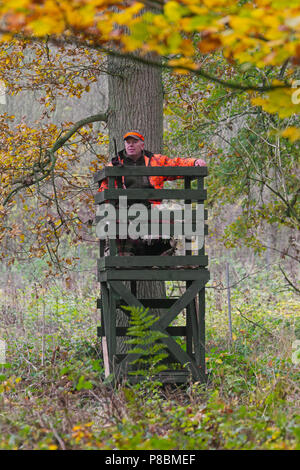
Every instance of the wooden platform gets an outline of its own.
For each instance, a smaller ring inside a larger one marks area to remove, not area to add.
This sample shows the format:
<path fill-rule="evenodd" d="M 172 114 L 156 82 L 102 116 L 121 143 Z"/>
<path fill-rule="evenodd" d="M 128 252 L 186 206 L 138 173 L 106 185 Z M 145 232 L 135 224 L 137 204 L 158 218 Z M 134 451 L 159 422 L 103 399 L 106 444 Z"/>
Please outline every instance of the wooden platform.
<path fill-rule="evenodd" d="M 95 203 L 100 205 L 110 201 L 114 207 L 113 216 L 116 220 L 116 235 L 109 242 L 109 256 L 105 256 L 106 247 L 100 230 L 100 256 L 97 267 L 97 274 L 101 289 L 101 298 L 97 302 L 97 307 L 101 309 L 101 325 L 97 330 L 98 336 L 102 338 L 106 375 L 113 374 L 117 382 L 125 378 L 132 383 L 138 383 L 143 378 L 128 373 L 131 361 L 139 359 L 143 354 L 117 354 L 117 338 L 127 336 L 129 329 L 125 326 L 117 326 L 117 310 L 121 309 L 129 317 L 129 312 L 121 306 L 131 306 L 143 309 L 148 308 L 163 310 L 158 319 L 149 329 L 162 332 L 164 336 L 161 340 L 170 356 L 164 360 L 168 365 L 168 369 L 154 377 L 163 383 L 188 383 L 192 381 L 206 382 L 205 365 L 205 286 L 209 279 L 208 258 L 205 254 L 204 243 L 193 256 L 190 250 L 183 256 L 118 256 L 116 238 L 124 228 L 125 222 L 121 215 L 121 197 L 127 196 L 129 207 L 131 201 L 138 201 L 142 203 L 149 200 L 181 200 L 190 206 L 192 202 L 199 202 L 201 209 L 201 227 L 199 239 L 203 241 L 208 229 L 204 222 L 207 218 L 207 211 L 202 208 L 207 195 L 204 186 L 204 178 L 207 174 L 207 167 L 107 167 L 96 173 L 95 180 L 99 185 L 107 177 L 108 188 L 95 194 Z M 186 290 L 180 297 L 169 299 L 142 299 L 137 297 L 136 281 L 184 281 Z M 164 189 L 125 189 L 118 186 L 121 175 L 177 177 L 184 178 L 184 188 Z M 193 210 L 185 212 L 185 221 L 194 223 L 200 213 Z M 170 221 L 171 226 L 167 237 L 171 237 L 178 221 L 175 216 Z M 184 325 L 174 325 L 179 314 L 184 320 Z M 98 210 L 97 222 L 101 224 L 102 210 Z M 169 221 L 165 215 L 163 220 L 158 222 L 159 227 Z M 145 221 L 152 226 L 146 210 Z M 164 232 L 160 230 L 158 235 L 164 238 Z M 185 236 L 186 240 L 190 239 L 186 231 Z M 193 207 L 200 207 L 195 203 Z M 126 217 L 126 224 L 130 220 Z"/>

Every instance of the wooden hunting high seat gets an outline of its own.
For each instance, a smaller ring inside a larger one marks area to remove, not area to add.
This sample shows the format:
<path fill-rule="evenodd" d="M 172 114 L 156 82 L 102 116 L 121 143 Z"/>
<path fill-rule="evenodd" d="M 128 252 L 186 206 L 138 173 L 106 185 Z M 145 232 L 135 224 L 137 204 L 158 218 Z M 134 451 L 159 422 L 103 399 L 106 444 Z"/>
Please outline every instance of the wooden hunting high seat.
<path fill-rule="evenodd" d="M 206 381 L 205 364 L 205 286 L 209 279 L 209 273 L 207 269 L 208 259 L 204 252 L 204 229 L 208 228 L 203 224 L 202 233 L 199 234 L 203 242 L 194 255 L 190 249 L 182 256 L 118 256 L 115 239 L 110 237 L 109 241 L 100 238 L 100 258 L 98 262 L 98 277 L 101 287 L 101 297 L 96 304 L 101 310 L 101 325 L 98 329 L 98 336 L 102 336 L 102 342 L 106 374 L 113 373 L 117 380 L 127 375 L 128 367 L 131 360 L 137 358 L 136 354 L 117 354 L 117 336 L 126 336 L 127 327 L 119 327 L 116 323 L 117 309 L 123 305 L 164 309 L 164 313 L 152 327 L 163 332 L 166 336 L 163 340 L 170 354 L 171 369 L 160 374 L 160 380 L 164 382 L 182 383 L 190 380 L 202 382 Z M 121 196 L 126 196 L 128 202 L 133 201 L 142 203 L 151 200 L 178 200 L 188 204 L 198 205 L 189 212 L 194 225 L 197 219 L 197 208 L 201 207 L 203 220 L 208 217 L 203 208 L 206 192 L 204 188 L 204 178 L 207 174 L 207 167 L 138 167 L 107 167 L 95 174 L 95 181 L 100 185 L 104 178 L 108 178 L 108 189 L 96 193 L 94 202 L 98 205 L 97 212 L 107 202 L 114 205 L 116 213 L 118 235 L 130 221 L 119 220 L 119 214 L 122 218 L 120 207 L 117 203 Z M 128 175 L 141 176 L 181 176 L 184 180 L 184 189 L 117 189 L 114 181 L 120 181 L 120 177 Z M 143 281 L 185 281 L 185 292 L 176 298 L 143 299 L 136 296 L 136 280 Z M 171 326 L 172 322 L 184 311 L 185 326 Z M 173 212 L 173 223 L 164 226 L 171 229 L 171 237 L 178 228 L 178 220 Z M 103 215 L 96 217 L 97 227 L 104 223 Z M 185 337 L 183 348 L 173 337 Z M 105 256 L 105 243 L 109 243 L 109 255 Z M 130 289 L 124 285 L 124 281 L 130 281 Z"/>

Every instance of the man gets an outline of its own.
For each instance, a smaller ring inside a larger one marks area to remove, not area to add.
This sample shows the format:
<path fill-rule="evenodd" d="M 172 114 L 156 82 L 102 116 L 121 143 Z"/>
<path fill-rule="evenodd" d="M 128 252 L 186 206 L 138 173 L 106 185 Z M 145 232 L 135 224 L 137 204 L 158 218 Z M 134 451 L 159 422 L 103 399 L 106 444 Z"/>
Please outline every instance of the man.
<path fill-rule="evenodd" d="M 160 154 L 154 154 L 144 149 L 144 137 L 138 130 L 129 131 L 123 136 L 125 148 L 119 152 L 117 156 L 112 159 L 111 165 L 118 166 L 153 166 L 151 167 L 164 166 L 174 167 L 181 166 L 206 166 L 206 163 L 201 159 L 176 157 L 172 159 Z M 119 255 L 123 256 L 134 255 L 158 255 L 171 254 L 174 249 L 174 244 L 169 240 L 160 239 L 148 240 L 139 239 L 135 240 L 128 239 L 124 240 L 117 239 L 117 243 Z M 120 184 L 122 188 L 126 189 L 131 188 L 147 188 L 162 189 L 165 181 L 179 179 L 180 177 L 148 176 L 127 176 L 121 178 Z M 107 180 L 104 180 L 99 189 L 100 192 L 108 188 Z M 149 203 L 157 204 L 157 201 L 149 201 Z"/>

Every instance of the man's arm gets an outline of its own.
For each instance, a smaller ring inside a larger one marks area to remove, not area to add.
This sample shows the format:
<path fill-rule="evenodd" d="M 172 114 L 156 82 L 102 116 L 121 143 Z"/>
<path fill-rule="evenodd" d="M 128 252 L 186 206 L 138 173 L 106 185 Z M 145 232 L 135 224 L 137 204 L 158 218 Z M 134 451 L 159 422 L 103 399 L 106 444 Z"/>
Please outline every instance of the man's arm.
<path fill-rule="evenodd" d="M 159 166 L 181 167 L 200 166 L 206 166 L 206 165 L 205 161 L 201 159 L 191 158 L 183 158 L 179 157 L 173 158 L 173 159 L 166 156 L 160 155 L 159 156 Z"/>
<path fill-rule="evenodd" d="M 153 166 L 159 166 L 182 167 L 202 166 L 206 166 L 206 165 L 205 161 L 201 159 L 191 158 L 185 158 L 177 157 L 173 159 L 166 156 L 160 155 L 155 155 L 154 160 L 155 158 L 155 165 Z M 181 179 L 183 177 L 179 176 L 175 177 L 176 176 L 171 176 L 169 177 L 162 177 L 164 182 L 165 181 L 173 181 L 177 179 Z"/>

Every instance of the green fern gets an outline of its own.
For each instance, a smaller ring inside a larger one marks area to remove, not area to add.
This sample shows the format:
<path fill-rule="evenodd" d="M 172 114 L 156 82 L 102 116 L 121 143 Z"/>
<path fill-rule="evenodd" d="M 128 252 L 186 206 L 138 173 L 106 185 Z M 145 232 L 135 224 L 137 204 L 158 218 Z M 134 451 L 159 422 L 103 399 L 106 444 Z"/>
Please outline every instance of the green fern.
<path fill-rule="evenodd" d="M 165 347 L 165 345 L 160 341 L 167 336 L 160 331 L 151 329 L 152 325 L 159 320 L 159 317 L 148 313 L 148 309 L 140 308 L 132 306 L 122 308 L 124 308 L 130 312 L 129 326 L 127 332 L 127 336 L 131 338 L 125 340 L 127 344 L 133 345 L 133 348 L 128 351 L 129 354 L 140 354 L 138 358 L 131 361 L 130 364 L 138 366 L 138 370 L 130 371 L 129 374 L 143 376 L 151 379 L 162 371 L 167 369 L 167 365 L 161 364 L 162 360 L 168 357 Z"/>

